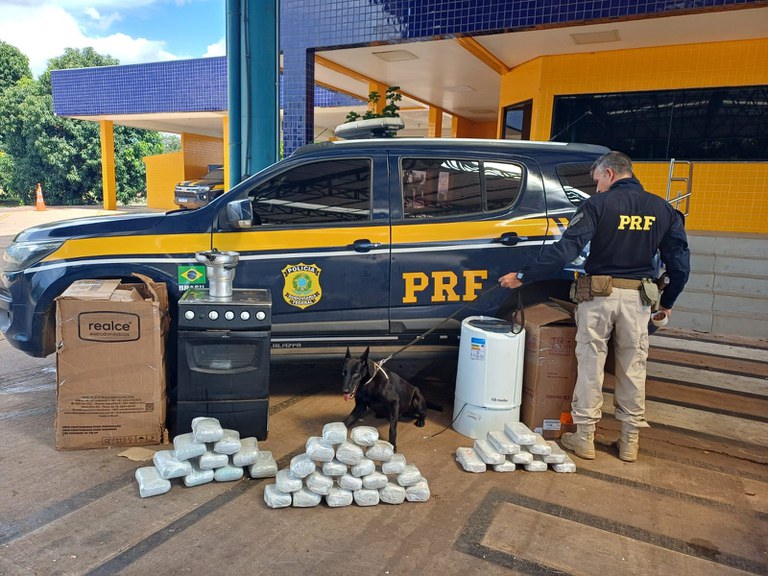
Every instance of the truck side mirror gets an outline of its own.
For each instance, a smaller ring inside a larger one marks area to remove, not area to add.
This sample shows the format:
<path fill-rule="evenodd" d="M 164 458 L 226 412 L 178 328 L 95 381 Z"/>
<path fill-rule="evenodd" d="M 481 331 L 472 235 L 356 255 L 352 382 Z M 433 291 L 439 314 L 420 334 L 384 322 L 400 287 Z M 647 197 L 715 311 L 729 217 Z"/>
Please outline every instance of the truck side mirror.
<path fill-rule="evenodd" d="M 227 219 L 228 224 L 233 228 L 238 229 L 246 229 L 252 227 L 254 218 L 253 213 L 253 207 L 250 199 L 245 199 L 229 202 L 226 207 Z"/>

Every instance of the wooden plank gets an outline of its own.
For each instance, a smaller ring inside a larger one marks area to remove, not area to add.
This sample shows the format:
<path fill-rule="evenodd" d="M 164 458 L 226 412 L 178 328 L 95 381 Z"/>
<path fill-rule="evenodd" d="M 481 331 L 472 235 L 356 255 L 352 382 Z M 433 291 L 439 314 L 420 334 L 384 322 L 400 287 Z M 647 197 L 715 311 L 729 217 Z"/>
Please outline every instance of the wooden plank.
<path fill-rule="evenodd" d="M 686 408 L 649 400 L 646 404 L 646 417 L 651 424 L 656 423 L 672 426 L 706 434 L 750 443 L 768 448 L 768 424 L 761 422 L 755 422 L 728 415 L 716 414 L 690 408 Z M 604 402 L 602 409 L 606 414 L 614 414 L 613 393 L 603 392 Z"/>
<path fill-rule="evenodd" d="M 646 399 L 684 407 L 695 407 L 709 412 L 747 418 L 756 421 L 768 422 L 768 398 L 763 399 L 732 394 L 723 391 L 687 386 L 683 383 L 671 383 L 648 378 L 646 382 Z M 615 386 L 613 378 L 606 377 L 604 391 L 615 392 Z"/>
<path fill-rule="evenodd" d="M 768 378 L 768 363 L 737 358 L 730 358 L 686 351 L 684 352 L 672 349 L 657 348 L 652 346 L 649 351 L 649 359 L 661 363 L 683 364 L 693 367 L 703 368 L 707 370 L 712 370 Z"/>
<path fill-rule="evenodd" d="M 672 365 L 649 361 L 647 365 L 647 374 L 649 378 L 685 382 L 724 390 L 730 392 L 738 392 L 760 396 L 768 398 L 768 377 L 756 378 L 720 372 L 703 370 L 699 368 Z"/>
<path fill-rule="evenodd" d="M 655 334 L 650 336 L 650 343 L 652 347 L 667 348 L 684 351 L 689 351 L 738 358 L 768 362 L 768 350 L 760 348 L 756 348 L 700 341 L 666 337 Z"/>

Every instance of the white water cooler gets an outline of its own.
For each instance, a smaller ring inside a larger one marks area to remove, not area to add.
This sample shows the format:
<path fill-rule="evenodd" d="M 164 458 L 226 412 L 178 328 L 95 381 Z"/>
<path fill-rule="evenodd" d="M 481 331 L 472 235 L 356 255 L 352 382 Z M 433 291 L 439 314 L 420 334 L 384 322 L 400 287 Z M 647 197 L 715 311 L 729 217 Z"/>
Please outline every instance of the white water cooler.
<path fill-rule="evenodd" d="M 453 428 L 460 433 L 473 439 L 484 438 L 488 431 L 504 429 L 504 424 L 519 421 L 522 398 L 522 382 L 525 342 L 525 332 L 522 328 L 518 334 L 512 332 L 513 323 L 492 317 L 474 316 L 464 319 L 462 324 L 453 416 Z"/>

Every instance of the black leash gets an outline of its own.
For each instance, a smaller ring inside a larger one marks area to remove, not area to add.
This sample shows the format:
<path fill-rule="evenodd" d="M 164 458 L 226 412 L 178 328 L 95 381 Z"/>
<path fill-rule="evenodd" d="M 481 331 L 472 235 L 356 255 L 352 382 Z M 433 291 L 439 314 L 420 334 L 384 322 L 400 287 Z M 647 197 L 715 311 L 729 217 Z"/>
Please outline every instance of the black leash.
<path fill-rule="evenodd" d="M 388 361 L 419 341 L 422 340 L 431 333 L 444 325 L 465 309 L 476 304 L 481 298 L 499 288 L 500 284 L 495 284 L 481 292 L 476 299 L 460 307 L 452 314 L 430 329 L 415 338 L 410 342 L 383 360 L 376 364 L 383 371 L 383 365 Z M 521 291 L 518 287 L 517 292 L 517 306 L 512 316 L 512 334 L 518 334 L 523 330 L 524 324 L 524 313 L 522 296 Z M 519 313 L 520 322 L 516 322 L 516 318 Z M 515 331 L 516 325 L 520 327 Z"/>

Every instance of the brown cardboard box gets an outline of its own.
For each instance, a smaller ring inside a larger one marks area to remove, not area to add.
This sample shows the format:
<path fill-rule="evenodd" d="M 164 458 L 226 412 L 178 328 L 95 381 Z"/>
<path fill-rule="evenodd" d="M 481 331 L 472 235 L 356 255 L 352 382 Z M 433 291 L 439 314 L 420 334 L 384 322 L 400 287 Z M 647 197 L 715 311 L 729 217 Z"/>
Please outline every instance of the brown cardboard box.
<path fill-rule="evenodd" d="M 525 353 L 521 421 L 533 430 L 540 433 L 547 439 L 559 438 L 562 433 L 574 429 L 571 416 L 571 401 L 577 373 L 577 363 L 575 355 L 575 339 L 576 329 L 572 314 L 573 304 L 551 302 L 535 305 L 525 309 L 526 348 Z"/>
<path fill-rule="evenodd" d="M 163 439 L 166 405 L 164 352 L 168 318 L 168 298 L 166 284 L 153 282 L 148 278 L 140 277 L 141 283 L 124 284 L 117 280 L 82 280 L 76 282 L 57 299 L 56 341 L 57 345 L 57 384 L 56 445 L 57 449 L 72 449 L 159 444 Z"/>

